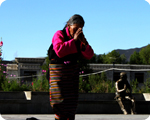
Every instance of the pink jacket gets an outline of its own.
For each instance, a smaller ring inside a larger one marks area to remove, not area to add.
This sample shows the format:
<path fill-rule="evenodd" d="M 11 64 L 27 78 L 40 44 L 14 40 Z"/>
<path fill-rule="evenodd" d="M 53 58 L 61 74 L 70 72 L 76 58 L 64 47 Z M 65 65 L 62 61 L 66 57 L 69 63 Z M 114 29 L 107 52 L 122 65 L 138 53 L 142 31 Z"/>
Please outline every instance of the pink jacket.
<path fill-rule="evenodd" d="M 57 56 L 61 58 L 65 56 L 70 54 L 77 53 L 77 49 L 75 44 L 75 40 L 71 37 L 67 26 L 66 28 L 66 32 L 69 39 L 69 41 L 65 41 L 64 38 L 63 32 L 60 30 L 57 31 L 54 35 L 52 39 L 53 48 L 57 55 Z M 85 50 L 86 51 L 81 51 L 82 56 L 87 59 L 91 59 L 92 58 L 94 54 L 93 50 L 89 44 L 88 44 Z"/>

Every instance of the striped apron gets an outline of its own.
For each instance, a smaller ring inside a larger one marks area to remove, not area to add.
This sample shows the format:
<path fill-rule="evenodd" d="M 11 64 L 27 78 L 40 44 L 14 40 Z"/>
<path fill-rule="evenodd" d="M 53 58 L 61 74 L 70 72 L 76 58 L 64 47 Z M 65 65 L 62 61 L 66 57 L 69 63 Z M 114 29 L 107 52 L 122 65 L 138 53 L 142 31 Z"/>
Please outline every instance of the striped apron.
<path fill-rule="evenodd" d="M 67 118 L 71 116 L 75 116 L 75 114 L 77 106 L 78 98 L 79 80 L 79 68 L 77 64 L 73 65 L 67 64 L 49 64 L 50 77 L 49 82 L 50 86 L 49 90 L 50 96 L 50 103 L 52 107 L 55 114 L 61 117 L 65 117 Z"/>

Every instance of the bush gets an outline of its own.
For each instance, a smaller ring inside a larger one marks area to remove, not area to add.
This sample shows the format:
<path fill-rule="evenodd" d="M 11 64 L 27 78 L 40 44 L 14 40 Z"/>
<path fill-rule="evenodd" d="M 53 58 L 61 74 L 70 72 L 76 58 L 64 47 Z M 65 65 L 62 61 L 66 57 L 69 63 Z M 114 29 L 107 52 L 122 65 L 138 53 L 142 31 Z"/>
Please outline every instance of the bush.
<path fill-rule="evenodd" d="M 1 59 L 0 61 L 0 85 L 5 81 L 6 81 L 6 69 L 4 64 L 1 64 Z M 2 87 L 0 86 L 0 90 L 2 90 Z M 1 54 L 1 50 L 0 52 Z"/>
<path fill-rule="evenodd" d="M 80 77 L 79 80 L 79 92 L 84 93 L 89 93 L 87 92 L 91 91 L 91 86 L 89 82 L 88 77 Z"/>
<path fill-rule="evenodd" d="M 136 80 L 132 80 L 130 83 L 130 85 L 132 89 L 132 93 L 139 93 L 138 83 L 137 78 Z"/>
<path fill-rule="evenodd" d="M 1 85 L 3 91 L 26 91 L 31 90 L 31 85 L 24 85 L 26 84 L 20 85 L 19 81 L 18 83 L 16 79 L 15 81 L 15 79 L 10 81 L 11 80 L 6 79 Z"/>
<path fill-rule="evenodd" d="M 79 92 L 82 93 L 111 93 L 115 92 L 115 89 L 114 84 L 112 87 L 112 83 L 111 81 L 107 79 L 106 74 L 107 73 L 101 73 L 101 75 L 91 75 L 87 77 L 80 77 L 79 82 Z"/>
<path fill-rule="evenodd" d="M 108 78 L 103 79 L 103 74 L 100 75 L 102 76 L 96 75 L 95 76 L 95 80 L 92 76 L 90 79 L 90 82 L 92 86 L 91 94 L 92 93 L 108 93 L 115 92 L 114 85 L 112 87 L 112 81 L 108 80 L 106 79 Z"/>
<path fill-rule="evenodd" d="M 32 91 L 39 91 L 48 92 L 49 90 L 49 83 L 47 79 L 46 78 L 46 74 L 42 75 L 44 76 L 37 77 L 39 78 L 33 80 L 32 89 Z"/>
<path fill-rule="evenodd" d="M 21 86 L 20 82 L 17 81 L 17 79 L 9 80 L 7 79 L 1 83 L 2 92 L 3 91 L 39 91 L 48 92 L 49 90 L 49 83 L 47 79 L 46 78 L 46 72 L 45 74 L 41 76 L 36 79 L 33 80 L 32 85 L 27 83 L 26 84 L 22 84 Z"/>
<path fill-rule="evenodd" d="M 115 93 L 115 87 L 113 83 L 112 85 L 112 81 L 108 80 L 105 73 L 101 73 L 100 75 L 93 75 L 81 77 L 79 79 L 79 93 Z M 2 84 L 1 82 L 1 89 L 4 91 L 31 91 L 48 92 L 49 90 L 49 83 L 47 79 L 46 78 L 46 74 L 43 75 L 33 80 L 33 82 L 32 86 L 26 83 L 26 84 L 21 85 L 19 81 L 18 83 L 16 79 L 12 80 L 5 79 L 5 82 L 4 80 Z M 138 87 L 138 83 L 137 80 L 132 80 L 130 83 L 132 89 L 132 93 L 150 93 L 150 78 L 148 78 L 142 87 Z"/>
<path fill-rule="evenodd" d="M 38 77 L 38 78 L 33 80 L 33 84 L 32 85 L 25 83 L 27 84 L 23 84 L 21 85 L 19 81 L 18 83 L 16 79 L 10 80 L 6 79 L 1 85 L 3 91 L 37 91 L 48 92 L 49 90 L 49 83 L 47 79 L 46 80 L 46 76 L 45 74 L 42 76 Z"/>
<path fill-rule="evenodd" d="M 150 79 L 149 77 L 141 88 L 140 87 L 139 93 L 150 93 Z"/>

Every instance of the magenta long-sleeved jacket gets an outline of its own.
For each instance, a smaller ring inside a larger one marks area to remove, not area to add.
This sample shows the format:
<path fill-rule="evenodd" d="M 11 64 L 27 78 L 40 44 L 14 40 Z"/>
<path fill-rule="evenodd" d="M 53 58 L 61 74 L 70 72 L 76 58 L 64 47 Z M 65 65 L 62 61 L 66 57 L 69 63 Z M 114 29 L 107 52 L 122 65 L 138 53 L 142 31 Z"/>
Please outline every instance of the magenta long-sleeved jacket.
<path fill-rule="evenodd" d="M 66 26 L 66 31 L 67 37 L 70 39 L 67 41 L 65 41 L 63 33 L 61 30 L 58 30 L 54 35 L 52 39 L 53 48 L 58 57 L 61 58 L 67 55 L 77 53 L 77 49 L 76 46 L 75 41 L 71 36 L 69 32 L 68 26 L 67 28 Z M 82 56 L 86 59 L 91 59 L 93 57 L 94 53 L 94 52 L 91 46 L 89 44 L 85 47 L 87 48 L 83 51 L 81 51 Z M 82 49 L 81 47 L 80 49 Z"/>

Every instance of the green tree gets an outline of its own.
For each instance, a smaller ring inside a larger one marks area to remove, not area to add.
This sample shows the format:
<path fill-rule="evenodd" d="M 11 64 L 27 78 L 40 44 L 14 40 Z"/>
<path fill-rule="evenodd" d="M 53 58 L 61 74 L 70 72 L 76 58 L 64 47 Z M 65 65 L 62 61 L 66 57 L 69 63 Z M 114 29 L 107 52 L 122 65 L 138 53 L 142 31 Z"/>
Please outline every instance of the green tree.
<path fill-rule="evenodd" d="M 108 64 L 112 64 L 114 62 L 118 64 L 122 63 L 121 62 L 121 59 L 120 54 L 116 51 L 114 50 L 110 52 L 105 56 L 104 63 Z"/>
<path fill-rule="evenodd" d="M 106 55 L 104 54 L 98 54 L 100 55 L 95 54 L 94 55 L 89 61 L 89 63 L 103 63 L 104 61 L 104 59 Z"/>
<path fill-rule="evenodd" d="M 130 62 L 128 63 L 133 64 L 142 64 L 140 56 L 138 52 L 134 51 L 134 52 L 130 57 Z"/>
<path fill-rule="evenodd" d="M 45 63 L 40 67 L 42 68 L 42 72 L 43 76 L 47 78 L 48 81 L 49 79 L 49 65 L 50 61 L 48 55 L 47 56 L 45 59 Z"/>
<path fill-rule="evenodd" d="M 104 62 L 105 54 L 101 55 L 98 55 L 97 58 L 97 63 L 103 63 Z"/>
<path fill-rule="evenodd" d="M 126 64 L 127 63 L 125 54 L 123 54 L 119 57 L 121 58 L 121 62 L 122 64 Z"/>
<path fill-rule="evenodd" d="M 93 57 L 89 60 L 89 63 L 97 63 L 97 55 L 94 53 Z"/>
<path fill-rule="evenodd" d="M 142 64 L 150 64 L 150 44 L 140 50 L 139 54 L 141 59 Z"/>
<path fill-rule="evenodd" d="M 42 69 L 48 71 L 49 67 L 50 59 L 49 61 L 48 55 L 45 59 L 45 63 L 42 65 Z"/>

